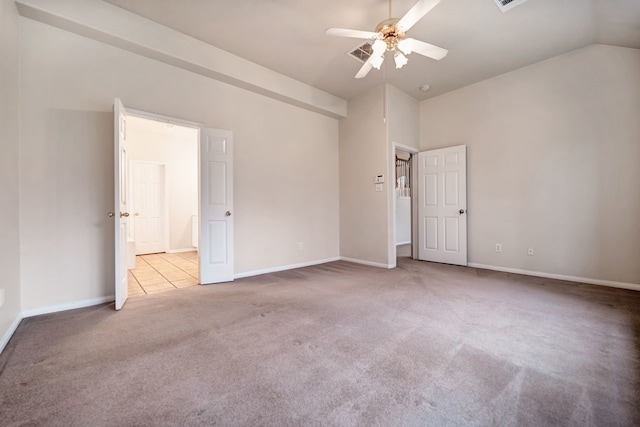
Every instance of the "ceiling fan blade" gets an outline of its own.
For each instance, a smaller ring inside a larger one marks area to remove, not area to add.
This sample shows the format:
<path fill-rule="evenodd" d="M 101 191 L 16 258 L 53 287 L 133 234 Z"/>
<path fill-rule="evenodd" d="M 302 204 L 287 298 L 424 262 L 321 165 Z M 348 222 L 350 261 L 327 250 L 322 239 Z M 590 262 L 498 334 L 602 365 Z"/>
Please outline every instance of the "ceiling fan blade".
<path fill-rule="evenodd" d="M 371 58 L 373 57 L 370 57 L 363 65 L 355 76 L 356 79 L 360 79 L 366 77 L 373 67 L 371 63 Z"/>
<path fill-rule="evenodd" d="M 398 21 L 397 26 L 401 31 L 406 32 L 431 10 L 434 7 L 442 0 L 418 0 L 418 2 Z"/>
<path fill-rule="evenodd" d="M 439 60 L 443 58 L 448 54 L 448 50 L 434 45 L 417 40 L 412 38 L 402 40 L 398 45 L 398 47 L 404 54 L 409 54 L 413 52 L 423 55 L 436 60 Z"/>
<path fill-rule="evenodd" d="M 330 28 L 325 31 L 326 34 L 331 36 L 348 37 L 366 39 L 372 39 L 378 37 L 378 33 L 374 32 L 365 31 L 348 29 L 338 28 Z"/>

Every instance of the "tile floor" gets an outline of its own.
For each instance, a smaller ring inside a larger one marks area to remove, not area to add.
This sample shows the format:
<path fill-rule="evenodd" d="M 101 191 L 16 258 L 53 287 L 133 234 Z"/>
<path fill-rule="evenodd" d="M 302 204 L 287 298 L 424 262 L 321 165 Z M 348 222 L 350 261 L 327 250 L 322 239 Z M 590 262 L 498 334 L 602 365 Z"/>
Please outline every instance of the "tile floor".
<path fill-rule="evenodd" d="M 129 296 L 139 296 L 174 289 L 197 285 L 198 269 L 198 256 L 196 251 L 191 252 L 175 253 L 162 253 L 136 256 L 136 269 L 129 270 L 128 283 L 128 290 Z"/>

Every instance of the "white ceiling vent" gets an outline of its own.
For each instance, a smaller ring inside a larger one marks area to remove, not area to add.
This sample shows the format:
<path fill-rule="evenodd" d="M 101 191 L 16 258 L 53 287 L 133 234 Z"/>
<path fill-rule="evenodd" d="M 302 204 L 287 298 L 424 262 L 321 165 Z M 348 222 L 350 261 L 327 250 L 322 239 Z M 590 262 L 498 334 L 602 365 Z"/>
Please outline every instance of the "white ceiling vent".
<path fill-rule="evenodd" d="M 372 53 L 372 44 L 368 41 L 363 44 L 359 45 L 355 48 L 346 53 L 347 55 L 355 59 L 361 63 L 365 63 L 368 60 Z"/>
<path fill-rule="evenodd" d="M 528 0 L 493 0 L 502 12 L 505 12 L 523 3 Z"/>

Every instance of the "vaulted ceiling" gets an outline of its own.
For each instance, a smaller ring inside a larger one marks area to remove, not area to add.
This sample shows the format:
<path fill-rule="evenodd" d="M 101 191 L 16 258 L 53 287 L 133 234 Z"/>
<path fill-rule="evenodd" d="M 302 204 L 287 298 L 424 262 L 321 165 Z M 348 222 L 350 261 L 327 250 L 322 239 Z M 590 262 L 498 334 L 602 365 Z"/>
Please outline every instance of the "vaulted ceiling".
<path fill-rule="evenodd" d="M 388 0 L 234 0 L 104 0 L 120 7 L 261 65 L 345 99 L 387 81 L 419 100 L 438 95 L 593 43 L 599 43 L 640 49 L 640 0 L 529 0 L 505 13 L 500 11 L 493 0 L 444 0 L 411 29 L 409 36 L 449 49 L 449 54 L 439 62 L 415 54 L 409 55 L 409 64 L 397 71 L 391 60 L 387 60 L 380 71 L 372 70 L 366 78 L 359 80 L 353 79 L 361 64 L 345 54 L 360 44 L 359 40 L 325 36 L 326 27 L 340 27 L 373 31 L 377 24 L 388 17 Z M 414 4 L 416 0 L 393 0 L 393 16 L 400 17 Z M 427 94 L 419 90 L 425 83 L 432 88 Z"/>

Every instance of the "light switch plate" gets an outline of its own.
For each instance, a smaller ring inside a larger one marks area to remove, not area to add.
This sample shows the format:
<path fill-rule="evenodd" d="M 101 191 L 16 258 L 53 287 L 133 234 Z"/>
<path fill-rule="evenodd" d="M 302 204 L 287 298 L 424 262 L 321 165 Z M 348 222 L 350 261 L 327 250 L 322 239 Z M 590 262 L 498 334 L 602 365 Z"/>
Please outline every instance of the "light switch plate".
<path fill-rule="evenodd" d="M 383 183 L 384 183 L 384 175 L 382 174 L 374 177 L 374 183 L 378 184 Z"/>

